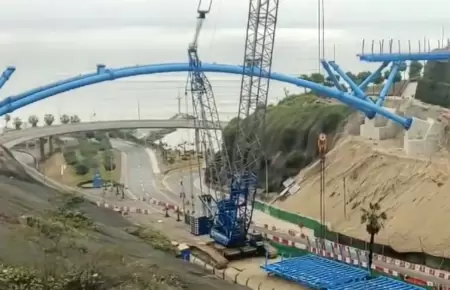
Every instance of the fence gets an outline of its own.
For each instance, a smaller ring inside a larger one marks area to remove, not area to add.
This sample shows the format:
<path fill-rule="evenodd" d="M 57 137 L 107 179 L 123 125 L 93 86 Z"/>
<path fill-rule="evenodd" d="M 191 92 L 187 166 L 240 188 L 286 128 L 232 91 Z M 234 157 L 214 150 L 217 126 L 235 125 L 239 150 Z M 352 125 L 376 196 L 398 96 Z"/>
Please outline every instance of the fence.
<path fill-rule="evenodd" d="M 389 246 L 375 243 L 374 246 L 374 253 L 395 259 L 404 260 L 402 261 L 418 264 L 422 264 L 434 268 L 438 268 L 442 270 L 450 271 L 450 259 L 429 255 L 425 253 L 404 254 L 396 251 Z M 319 237 L 322 226 L 319 222 L 311 218 L 303 216 L 283 210 L 260 201 L 255 201 L 255 208 L 268 214 L 271 216 L 287 222 L 305 227 L 313 230 L 316 237 Z M 359 239 L 355 238 L 336 232 L 330 230 L 325 226 L 324 238 L 331 241 L 344 245 L 356 248 L 357 249 L 367 251 L 369 248 L 369 243 Z"/>

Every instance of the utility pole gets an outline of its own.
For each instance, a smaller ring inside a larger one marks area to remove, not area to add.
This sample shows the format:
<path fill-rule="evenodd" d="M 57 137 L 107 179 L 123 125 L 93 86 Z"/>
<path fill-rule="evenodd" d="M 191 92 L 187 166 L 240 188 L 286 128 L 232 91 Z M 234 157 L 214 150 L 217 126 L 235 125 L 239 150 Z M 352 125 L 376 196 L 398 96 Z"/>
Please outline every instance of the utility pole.
<path fill-rule="evenodd" d="M 327 149 L 327 138 L 325 134 L 321 133 L 318 138 L 318 150 L 320 161 L 320 222 L 321 226 L 320 237 L 322 244 L 323 248 L 323 239 L 325 239 L 326 231 L 326 215 L 325 210 L 326 212 L 325 201 L 325 157 Z"/>
<path fill-rule="evenodd" d="M 178 94 L 177 98 L 178 104 L 178 114 L 181 115 L 181 97 L 179 91 Z"/>
<path fill-rule="evenodd" d="M 138 118 L 139 121 L 141 118 L 141 114 L 140 105 L 140 101 L 138 98 L 137 102 L 137 106 Z"/>
<path fill-rule="evenodd" d="M 344 206 L 344 217 L 347 221 L 347 216 L 346 205 L 347 201 L 346 194 L 346 179 L 347 178 L 343 177 L 343 190 Z"/>

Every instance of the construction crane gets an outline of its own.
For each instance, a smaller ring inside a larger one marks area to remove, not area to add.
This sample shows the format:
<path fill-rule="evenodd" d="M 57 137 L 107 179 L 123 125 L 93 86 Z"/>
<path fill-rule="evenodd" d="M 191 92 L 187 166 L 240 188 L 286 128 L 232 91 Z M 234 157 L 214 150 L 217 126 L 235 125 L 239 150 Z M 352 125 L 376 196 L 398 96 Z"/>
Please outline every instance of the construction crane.
<path fill-rule="evenodd" d="M 200 126 L 211 125 L 216 128 L 220 128 L 220 120 L 211 84 L 201 68 L 202 64 L 198 54 L 198 42 L 200 33 L 207 15 L 210 11 L 212 4 L 211 0 L 205 6 L 200 0 L 197 9 L 198 14 L 196 27 L 193 40 L 189 45 L 188 51 L 190 70 L 188 77 L 186 95 L 188 90 L 192 97 L 194 120 Z M 221 132 L 214 130 L 197 130 L 195 144 L 197 154 L 201 151 L 199 146 L 203 147 L 203 158 L 209 169 L 209 175 L 217 180 L 221 180 L 225 168 L 230 166 L 229 159 L 225 150 L 219 150 L 217 154 L 215 151 L 221 148 Z M 204 214 L 212 219 L 214 212 L 212 205 L 214 199 L 211 193 L 211 188 L 207 186 L 207 192 L 204 191 L 202 186 L 200 198 L 205 207 Z M 191 213 L 196 214 L 195 204 L 195 200 L 191 200 Z M 203 185 L 203 178 L 201 165 L 199 168 L 200 184 Z M 220 198 L 224 198 L 224 196 L 219 190 Z M 223 168 L 219 168 L 219 160 Z M 220 158 L 216 155 L 219 153 Z"/>
<path fill-rule="evenodd" d="M 213 240 L 214 248 L 220 252 L 221 256 L 228 258 L 246 255 L 263 254 L 276 255 L 276 251 L 264 242 L 261 234 L 250 232 L 250 228 L 257 185 L 260 160 L 263 153 L 260 138 L 265 126 L 265 117 L 269 87 L 269 79 L 267 75 L 271 70 L 278 9 L 278 0 L 250 0 L 243 66 L 244 73 L 242 77 L 238 117 L 238 131 L 232 151 L 233 160 L 228 154 L 231 148 L 224 148 L 217 131 L 201 130 L 201 141 L 209 177 L 220 183 L 226 178 L 230 191 L 226 194 L 219 190 L 215 197 L 202 191 L 201 199 L 208 209 L 207 214 L 211 221 L 209 233 Z M 190 87 L 196 121 L 203 125 L 220 126 L 219 117 L 211 85 L 201 69 L 201 62 L 198 56 L 198 37 L 204 21 L 211 8 L 211 4 L 202 10 L 199 2 L 197 24 L 193 42 L 189 46 L 189 53 L 190 71 L 188 80 Z M 196 152 L 200 152 L 197 144 Z M 196 144 L 201 143 L 196 140 Z"/>

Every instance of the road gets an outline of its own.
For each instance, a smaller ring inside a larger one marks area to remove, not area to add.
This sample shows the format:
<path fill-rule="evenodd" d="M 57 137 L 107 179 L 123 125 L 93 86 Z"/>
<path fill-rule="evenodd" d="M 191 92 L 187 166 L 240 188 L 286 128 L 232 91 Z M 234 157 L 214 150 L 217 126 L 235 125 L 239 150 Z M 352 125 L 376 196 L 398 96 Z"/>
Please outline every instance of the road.
<path fill-rule="evenodd" d="M 179 200 L 175 193 L 168 194 L 161 191 L 157 184 L 158 176 L 158 170 L 152 162 L 151 158 L 145 148 L 136 145 L 132 143 L 121 140 L 111 140 L 113 147 L 121 151 L 122 151 L 122 181 L 128 190 L 126 192 L 131 198 L 140 200 L 152 198 L 172 204 L 177 204 Z"/>
<path fill-rule="evenodd" d="M 197 126 L 193 120 L 189 119 L 175 119 L 163 120 L 121 120 L 109 121 L 89 122 L 61 125 L 57 125 L 9 131 L 0 136 L 1 145 L 7 143 L 8 148 L 29 140 L 35 139 L 52 135 L 60 135 L 79 132 L 104 130 L 123 129 L 155 128 L 193 129 L 198 128 L 211 129 L 210 125 Z M 228 122 L 221 122 L 222 128 L 226 126 Z"/>

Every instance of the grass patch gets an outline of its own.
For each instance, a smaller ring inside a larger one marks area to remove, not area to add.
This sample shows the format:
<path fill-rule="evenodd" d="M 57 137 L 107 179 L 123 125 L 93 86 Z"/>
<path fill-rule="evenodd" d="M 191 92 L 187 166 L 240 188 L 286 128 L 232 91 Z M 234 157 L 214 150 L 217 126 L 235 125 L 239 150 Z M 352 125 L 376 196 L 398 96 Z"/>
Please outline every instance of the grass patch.
<path fill-rule="evenodd" d="M 145 242 L 150 245 L 155 249 L 170 253 L 176 253 L 175 249 L 170 239 L 162 233 L 154 228 L 148 227 L 147 228 L 141 227 L 137 227 L 135 228 L 128 228 L 127 231 L 128 233 L 141 239 Z"/>
<path fill-rule="evenodd" d="M 67 165 L 61 153 L 55 153 L 42 164 L 41 165 L 41 170 L 45 175 L 59 183 L 75 187 L 79 184 L 93 179 L 93 176 L 95 172 L 95 169 L 91 168 L 87 174 L 83 175 L 77 175 L 73 167 Z M 103 179 L 108 181 L 111 180 L 116 182 L 120 182 L 121 172 L 121 152 L 112 148 L 112 154 L 113 152 L 115 163 L 115 168 L 111 171 L 107 171 L 101 164 L 99 167 L 99 172 Z M 95 157 L 96 159 L 100 160 L 102 156 L 103 152 L 99 152 Z M 61 175 L 61 166 L 66 165 L 63 175 Z"/>

